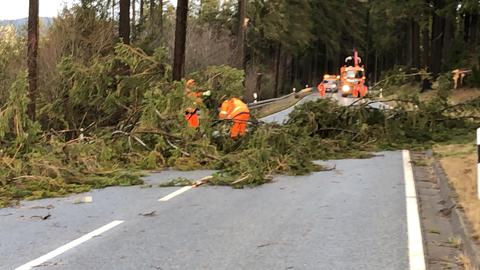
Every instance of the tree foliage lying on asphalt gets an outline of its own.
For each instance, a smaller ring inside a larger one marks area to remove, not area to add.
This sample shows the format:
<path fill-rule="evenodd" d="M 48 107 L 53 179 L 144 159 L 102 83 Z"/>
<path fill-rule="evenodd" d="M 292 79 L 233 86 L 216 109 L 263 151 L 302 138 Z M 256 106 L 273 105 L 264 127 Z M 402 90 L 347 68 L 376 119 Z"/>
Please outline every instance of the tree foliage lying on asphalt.
<path fill-rule="evenodd" d="M 7 103 L 1 111 L 0 196 L 1 206 L 22 198 L 34 199 L 61 195 L 114 185 L 133 185 L 142 183 L 139 176 L 142 171 L 171 167 L 180 170 L 215 169 L 219 172 L 210 180 L 211 184 L 241 187 L 261 184 L 271 181 L 275 174 L 301 175 L 324 169 L 313 160 L 355 157 L 367 157 L 374 151 L 424 145 L 466 137 L 479 123 L 478 115 L 479 99 L 456 105 L 449 104 L 446 89 L 435 99 L 425 103 L 414 97 L 394 101 L 392 110 L 369 109 L 367 100 L 359 100 L 355 106 L 343 107 L 328 99 L 307 103 L 296 108 L 285 125 L 267 124 L 253 120 L 247 136 L 233 142 L 228 136 L 228 122 L 216 122 L 217 106 L 222 96 L 238 96 L 242 90 L 243 72 L 226 66 L 211 67 L 193 74 L 197 81 L 197 90 L 212 90 L 214 106 L 201 105 L 201 126 L 198 130 L 188 129 L 183 116 L 184 108 L 193 105 L 193 101 L 184 94 L 185 82 L 170 82 L 166 74 L 170 67 L 164 63 L 162 50 L 150 56 L 137 48 L 120 44 L 115 50 L 115 57 L 111 59 L 98 57 L 85 64 L 73 63 L 66 57 L 58 67 L 61 89 L 70 89 L 62 94 L 65 98 L 44 107 L 39 114 L 39 122 L 31 122 L 25 114 L 28 101 L 26 89 L 26 76 L 21 74 L 13 85 Z M 111 75 L 110 70 L 128 65 L 129 71 L 121 75 Z"/>
<path fill-rule="evenodd" d="M 479 99 L 456 105 L 449 104 L 445 92 L 449 84 L 446 74 L 439 77 L 439 97 L 428 102 L 421 102 L 414 96 L 401 97 L 389 103 L 394 107 L 385 111 L 371 109 L 360 101 L 355 106 L 343 107 L 326 100 L 302 105 L 295 110 L 285 125 L 264 124 L 254 120 L 246 137 L 233 142 L 227 135 L 229 122 L 216 122 L 217 108 L 223 96 L 247 96 L 254 87 L 262 98 L 278 94 L 293 86 L 311 84 L 321 79 L 323 72 L 337 72 L 342 60 L 356 46 L 360 51 L 368 70 L 380 72 L 396 67 L 392 74 L 384 73 L 386 84 L 403 84 L 411 68 L 430 67 L 435 74 L 458 65 L 473 66 L 468 82 L 478 85 L 478 50 L 479 12 L 478 1 L 362 1 L 292 1 L 202 1 L 200 6 L 191 5 L 188 16 L 186 73 L 197 82 L 196 90 L 213 92 L 211 99 L 200 105 L 184 94 L 185 81 L 171 82 L 172 45 L 175 16 L 174 6 L 153 1 L 150 7 L 140 11 L 139 20 L 132 20 L 131 46 L 118 43 L 115 1 L 81 0 L 78 5 L 64 11 L 40 37 L 38 62 L 39 70 L 35 120 L 27 117 L 28 94 L 25 58 L 21 60 L 27 46 L 20 30 L 0 28 L 0 188 L 0 207 L 24 198 L 32 199 L 56 196 L 114 185 L 133 185 L 142 183 L 139 172 L 167 167 L 184 170 L 209 168 L 219 170 L 209 183 L 241 187 L 266 183 L 276 174 L 300 175 L 323 169 L 312 160 L 369 156 L 374 151 L 424 145 L 468 137 L 478 122 Z M 201 112 L 200 130 L 188 129 L 184 117 L 184 108 L 198 106 Z M 246 22 L 239 21 L 239 3 L 246 4 Z M 122 14 L 122 27 L 130 27 Z M 401 65 L 402 77 L 395 74 Z M 427 68 L 419 72 L 428 75 Z"/>

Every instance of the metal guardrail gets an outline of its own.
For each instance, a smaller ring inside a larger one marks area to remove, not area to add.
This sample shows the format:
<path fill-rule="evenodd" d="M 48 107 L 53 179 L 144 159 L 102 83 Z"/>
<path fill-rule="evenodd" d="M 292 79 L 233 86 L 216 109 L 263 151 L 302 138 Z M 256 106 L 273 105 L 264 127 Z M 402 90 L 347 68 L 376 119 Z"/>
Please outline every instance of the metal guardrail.
<path fill-rule="evenodd" d="M 249 109 L 255 109 L 260 108 L 269 104 L 279 101 L 284 100 L 293 96 L 301 93 L 310 91 L 311 88 L 307 88 L 297 92 L 293 92 L 287 95 L 281 97 L 269 99 L 264 100 L 252 103 L 248 103 L 247 105 Z"/>
<path fill-rule="evenodd" d="M 296 94 L 294 93 L 292 93 L 281 97 L 264 100 L 253 103 L 250 103 L 246 105 L 251 109 L 253 109 L 257 108 L 262 107 L 271 103 L 273 103 L 282 100 L 286 99 Z"/>

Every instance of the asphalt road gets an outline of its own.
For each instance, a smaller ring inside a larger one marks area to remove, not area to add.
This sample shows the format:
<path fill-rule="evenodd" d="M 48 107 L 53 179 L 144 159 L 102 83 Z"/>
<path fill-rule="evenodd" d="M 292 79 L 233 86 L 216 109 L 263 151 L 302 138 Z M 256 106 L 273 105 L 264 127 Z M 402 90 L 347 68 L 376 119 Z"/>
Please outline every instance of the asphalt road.
<path fill-rule="evenodd" d="M 334 100 L 342 106 L 349 106 L 355 103 L 354 105 L 359 105 L 363 102 L 369 102 L 368 106 L 372 108 L 379 109 L 388 109 L 389 106 L 380 102 L 371 101 L 366 99 L 358 102 L 359 98 L 349 97 L 342 97 L 340 93 L 327 93 L 324 97 L 320 97 L 320 95 L 314 90 L 313 94 L 307 96 L 301 100 L 296 104 L 297 106 L 306 102 L 313 101 L 323 98 L 328 98 Z M 287 109 L 271 115 L 261 119 L 262 121 L 270 123 L 281 123 L 287 119 L 289 114 L 293 111 L 294 107 L 291 107 Z"/>
<path fill-rule="evenodd" d="M 188 190 L 164 201 L 158 201 L 181 188 L 158 188 L 157 184 L 180 176 L 195 179 L 211 174 L 211 171 L 184 172 L 166 171 L 146 178 L 151 187 L 114 187 L 65 198 L 23 202 L 19 207 L 0 209 L 0 269 L 29 269 L 28 262 L 40 258 L 29 266 L 40 264 L 37 269 L 263 269 L 373 269 L 408 269 L 409 265 L 404 176 L 401 152 L 387 152 L 370 159 L 330 161 L 326 163 L 337 168 L 333 171 L 316 173 L 301 177 L 277 177 L 273 183 L 250 189 L 238 190 L 227 187 L 204 186 Z M 78 204 L 73 203 L 83 195 L 91 195 L 94 202 Z M 99 228 L 105 230 L 95 233 Z"/>

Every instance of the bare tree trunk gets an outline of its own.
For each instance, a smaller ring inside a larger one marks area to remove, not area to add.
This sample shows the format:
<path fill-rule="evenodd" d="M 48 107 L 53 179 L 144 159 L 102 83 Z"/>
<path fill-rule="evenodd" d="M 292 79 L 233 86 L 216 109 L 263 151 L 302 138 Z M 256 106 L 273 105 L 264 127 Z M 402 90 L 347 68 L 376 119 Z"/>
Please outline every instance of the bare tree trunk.
<path fill-rule="evenodd" d="M 343 66 L 344 64 L 344 59 L 341 59 L 341 57 L 339 53 L 338 53 L 333 57 L 332 64 L 333 67 L 338 69 L 336 72 L 340 72 L 339 71 L 340 66 Z"/>
<path fill-rule="evenodd" d="M 282 87 L 283 89 L 287 89 L 292 87 L 291 80 L 293 69 L 292 70 L 293 55 L 290 53 L 287 54 L 285 51 L 284 60 L 284 72 L 282 78 Z"/>
<path fill-rule="evenodd" d="M 413 56 L 412 63 L 413 67 L 417 68 L 420 67 L 420 29 L 419 25 L 417 21 L 413 20 L 412 23 L 413 24 L 412 31 L 412 58 Z"/>
<path fill-rule="evenodd" d="M 431 47 L 430 40 L 430 32 L 428 27 L 425 27 L 422 31 L 422 44 L 423 50 L 422 54 L 423 58 L 423 67 L 428 67 L 430 63 L 430 45 Z"/>
<path fill-rule="evenodd" d="M 307 84 L 310 86 L 314 85 L 313 84 L 314 78 L 314 70 L 315 60 L 313 55 L 312 54 L 310 59 L 309 57 L 309 72 Z"/>
<path fill-rule="evenodd" d="M 163 0 L 160 0 L 159 3 L 159 12 L 160 10 L 159 17 L 160 15 L 159 20 L 160 33 L 162 40 L 163 38 Z"/>
<path fill-rule="evenodd" d="M 120 8 L 119 29 L 119 36 L 122 41 L 126 44 L 130 44 L 130 0 L 120 0 Z"/>
<path fill-rule="evenodd" d="M 132 0 L 131 4 L 132 6 L 132 13 L 131 28 L 132 36 L 135 36 L 136 32 L 136 1 L 138 0 Z"/>
<path fill-rule="evenodd" d="M 159 0 L 159 7 L 157 7 L 156 0 L 150 0 L 149 5 L 149 21 L 150 31 L 149 31 L 152 36 L 155 35 L 155 29 L 160 26 L 160 40 L 163 39 L 163 0 Z M 157 24 L 156 15 L 156 8 L 160 9 L 160 17 L 158 21 L 158 25 L 155 24 Z"/>
<path fill-rule="evenodd" d="M 305 54 L 307 55 L 302 56 L 300 63 L 299 61 L 300 75 L 300 81 L 301 87 L 308 83 L 309 64 L 308 59 L 310 59 L 309 56 L 310 58 L 309 54 Z"/>
<path fill-rule="evenodd" d="M 111 5 L 112 11 L 112 20 L 115 20 L 115 7 L 116 3 L 115 0 L 112 0 L 112 7 Z"/>
<path fill-rule="evenodd" d="M 293 86 L 295 82 L 295 81 L 297 78 L 298 69 L 297 65 L 298 57 L 297 57 L 294 55 L 292 55 L 292 60 L 291 67 L 292 73 L 291 71 L 290 84 Z"/>
<path fill-rule="evenodd" d="M 407 60 L 405 64 L 409 67 L 412 67 L 413 63 L 413 19 L 409 19 L 407 23 L 406 24 L 406 49 Z"/>
<path fill-rule="evenodd" d="M 329 60 L 327 54 L 327 45 L 324 45 L 324 50 L 325 54 L 324 57 L 323 61 L 324 59 L 323 68 L 323 73 L 326 73 L 331 74 L 330 70 L 329 69 L 329 62 L 328 64 Z M 335 74 L 334 72 L 333 74 Z"/>
<path fill-rule="evenodd" d="M 367 9 L 366 20 L 366 46 L 364 60 L 365 58 L 363 65 L 364 63 L 365 69 L 366 67 L 368 71 L 369 58 L 370 52 L 370 31 L 371 33 L 370 26 L 370 8 Z"/>
<path fill-rule="evenodd" d="M 140 15 L 139 13 L 140 18 L 140 22 L 142 22 L 144 18 L 144 0 L 140 0 Z"/>
<path fill-rule="evenodd" d="M 464 41 L 468 43 L 470 35 L 470 21 L 471 19 L 470 12 L 466 12 L 464 15 L 463 21 L 463 25 L 464 29 L 463 28 Z"/>
<path fill-rule="evenodd" d="M 246 0 L 238 0 L 238 15 L 237 40 L 237 48 L 238 52 L 237 53 L 239 62 L 239 66 L 241 66 L 245 71 L 246 69 L 245 52 L 245 37 L 246 37 L 245 33 L 246 29 L 245 21 L 246 17 Z"/>
<path fill-rule="evenodd" d="M 149 13 L 150 20 L 152 21 L 153 17 L 154 17 L 155 1 L 156 0 L 150 0 Z"/>
<path fill-rule="evenodd" d="M 400 53 L 395 54 L 394 61 L 394 65 L 408 65 L 411 57 L 410 58 L 411 44 L 411 29 L 408 23 L 406 24 L 407 28 L 402 28 L 403 32 L 402 30 L 399 34 L 400 35 L 405 34 L 405 36 L 402 36 L 401 39 L 404 43 L 399 43 L 398 42 L 396 51 Z"/>
<path fill-rule="evenodd" d="M 39 0 L 29 0 L 28 34 L 27 62 L 28 68 L 28 96 L 30 100 L 27 109 L 27 113 L 29 117 L 34 122 L 36 118 L 36 98 L 37 94 L 38 74 L 37 58 L 38 54 L 39 23 Z"/>
<path fill-rule="evenodd" d="M 279 71 L 280 76 L 279 81 L 279 89 L 281 94 L 283 94 L 285 90 L 286 86 L 286 79 L 288 75 L 288 68 L 287 70 L 288 64 L 288 56 L 286 52 L 286 50 L 282 50 L 280 57 L 280 63 L 281 63 Z"/>
<path fill-rule="evenodd" d="M 319 73 L 318 68 L 319 62 L 318 58 L 319 50 L 318 45 L 315 45 L 314 51 L 313 62 L 313 70 L 312 75 L 313 73 L 312 81 L 312 85 L 316 85 L 318 82 L 318 75 Z M 323 76 L 322 77 L 323 79 Z"/>
<path fill-rule="evenodd" d="M 280 62 L 281 50 L 282 48 L 281 43 L 278 43 L 278 46 L 276 51 L 275 62 L 275 83 L 274 88 L 275 92 L 275 96 L 279 97 L 279 80 Z"/>
<path fill-rule="evenodd" d="M 473 14 L 472 14 L 471 18 L 470 31 L 470 41 L 473 46 L 475 46 L 477 42 L 477 38 L 479 27 L 479 16 L 478 12 Z"/>
<path fill-rule="evenodd" d="M 432 36 L 431 59 L 431 70 L 434 74 L 438 74 L 441 70 L 442 59 L 443 53 L 443 43 L 444 37 L 445 19 L 434 12 L 433 14 L 432 29 Z M 443 0 L 435 0 L 434 5 L 435 9 L 439 9 L 443 8 Z"/>
<path fill-rule="evenodd" d="M 448 60 L 450 52 L 450 50 L 452 46 L 455 33 L 454 34 L 455 28 L 454 23 L 451 19 L 447 18 L 445 21 L 444 35 L 443 38 L 444 38 L 443 43 L 443 58 Z"/>
<path fill-rule="evenodd" d="M 173 80 L 178 81 L 182 78 L 184 74 L 185 60 L 185 56 L 186 34 L 187 26 L 188 4 L 188 0 L 178 0 L 177 5 L 176 18 L 175 41 L 174 55 L 173 72 Z"/>
<path fill-rule="evenodd" d="M 257 73 L 256 82 L 255 90 L 258 95 L 260 95 L 262 86 L 262 80 L 263 74 L 261 73 Z"/>
<path fill-rule="evenodd" d="M 376 83 L 378 80 L 378 53 L 376 49 L 375 51 L 375 58 L 374 73 L 374 82 Z"/>

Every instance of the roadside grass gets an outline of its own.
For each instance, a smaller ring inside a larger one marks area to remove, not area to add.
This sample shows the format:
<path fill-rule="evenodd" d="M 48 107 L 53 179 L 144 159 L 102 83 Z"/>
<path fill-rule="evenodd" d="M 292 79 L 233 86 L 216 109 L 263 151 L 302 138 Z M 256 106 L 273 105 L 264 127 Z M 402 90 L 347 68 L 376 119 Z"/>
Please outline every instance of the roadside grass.
<path fill-rule="evenodd" d="M 399 86 L 384 88 L 382 92 L 384 98 L 382 99 L 386 99 L 397 98 L 401 96 L 409 95 L 418 94 L 420 93 L 420 89 L 415 85 L 410 84 L 407 84 Z M 379 93 L 378 91 L 374 92 L 378 95 Z"/>
<path fill-rule="evenodd" d="M 480 89 L 474 88 L 463 88 L 459 89 L 456 89 L 451 91 L 450 97 L 450 101 L 454 104 L 456 104 L 470 100 L 475 98 L 480 97 Z M 434 97 L 438 94 L 438 90 L 431 90 L 424 93 L 420 94 L 420 100 L 425 101 L 431 100 Z"/>
<path fill-rule="evenodd" d="M 458 264 L 462 266 L 464 270 L 479 270 L 478 268 L 473 265 L 469 258 L 465 254 L 461 254 L 457 259 L 458 259 Z"/>
<path fill-rule="evenodd" d="M 412 160 L 411 162 L 412 164 L 419 167 L 427 167 L 431 165 L 432 163 L 432 159 L 430 158 L 419 158 L 415 160 Z"/>
<path fill-rule="evenodd" d="M 418 95 L 420 101 L 430 101 L 438 95 L 439 91 L 436 89 L 424 91 L 422 94 L 418 85 L 408 84 L 396 87 L 391 87 L 383 91 L 383 98 L 378 99 L 383 100 L 395 99 L 407 96 Z M 452 89 L 449 96 L 450 101 L 452 104 L 456 104 L 464 102 L 480 97 L 480 89 L 476 88 L 462 88 L 458 89 Z"/>
<path fill-rule="evenodd" d="M 462 239 L 460 237 L 456 236 L 453 236 L 448 238 L 448 244 L 455 248 L 459 248 L 462 244 Z"/>
<path fill-rule="evenodd" d="M 447 175 L 450 182 L 454 188 L 458 196 L 458 200 L 466 215 L 472 225 L 474 232 L 473 238 L 478 239 L 480 236 L 480 201 L 477 197 L 476 184 L 476 147 L 474 142 L 467 144 L 435 145 L 433 149 L 436 157 L 440 160 L 441 165 Z"/>

